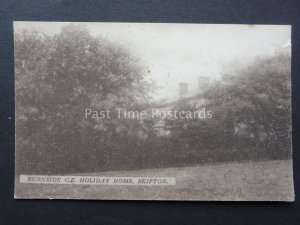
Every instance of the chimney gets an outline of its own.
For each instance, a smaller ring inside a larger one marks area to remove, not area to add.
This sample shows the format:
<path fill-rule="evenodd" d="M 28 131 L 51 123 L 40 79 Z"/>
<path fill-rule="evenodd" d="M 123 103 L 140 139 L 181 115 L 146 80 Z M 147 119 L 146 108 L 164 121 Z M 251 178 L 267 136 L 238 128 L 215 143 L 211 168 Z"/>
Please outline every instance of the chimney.
<path fill-rule="evenodd" d="M 198 76 L 198 89 L 202 91 L 206 90 L 209 84 L 209 79 L 210 81 L 209 77 L 204 76 L 200 76 L 199 78 Z"/>
<path fill-rule="evenodd" d="M 179 97 L 183 97 L 184 95 L 188 93 L 188 84 L 186 83 L 181 82 L 180 84 L 179 82 Z"/>

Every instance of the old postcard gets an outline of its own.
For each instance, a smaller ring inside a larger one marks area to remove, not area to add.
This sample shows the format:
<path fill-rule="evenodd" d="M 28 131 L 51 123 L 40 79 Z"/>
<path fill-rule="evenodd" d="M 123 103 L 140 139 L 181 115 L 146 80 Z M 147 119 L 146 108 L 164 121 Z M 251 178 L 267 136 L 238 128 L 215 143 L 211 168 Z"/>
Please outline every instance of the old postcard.
<path fill-rule="evenodd" d="M 292 165 L 291 88 L 291 25 L 244 25 L 141 23 L 116 23 L 14 22 L 16 157 L 15 198 L 76 199 L 135 200 L 273 201 L 294 201 Z"/>

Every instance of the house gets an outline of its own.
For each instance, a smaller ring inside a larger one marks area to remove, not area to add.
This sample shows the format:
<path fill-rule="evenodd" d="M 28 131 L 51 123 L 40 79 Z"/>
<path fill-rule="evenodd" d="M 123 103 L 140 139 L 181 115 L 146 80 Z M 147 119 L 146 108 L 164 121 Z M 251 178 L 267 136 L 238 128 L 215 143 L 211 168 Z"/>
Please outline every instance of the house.
<path fill-rule="evenodd" d="M 179 83 L 178 97 L 175 98 L 163 103 L 156 106 L 156 109 L 160 112 L 165 112 L 172 111 L 178 104 L 183 102 L 189 104 L 195 108 L 196 109 L 200 109 L 201 105 L 202 107 L 205 102 L 205 100 L 203 97 L 203 91 L 207 89 L 209 86 L 209 78 L 204 76 L 200 76 L 199 78 L 198 76 L 198 86 L 195 90 L 189 91 L 189 84 L 187 83 Z M 153 129 L 157 136 L 167 136 L 171 135 L 172 131 L 172 127 L 166 124 L 166 120 L 162 118 L 153 126 Z"/>

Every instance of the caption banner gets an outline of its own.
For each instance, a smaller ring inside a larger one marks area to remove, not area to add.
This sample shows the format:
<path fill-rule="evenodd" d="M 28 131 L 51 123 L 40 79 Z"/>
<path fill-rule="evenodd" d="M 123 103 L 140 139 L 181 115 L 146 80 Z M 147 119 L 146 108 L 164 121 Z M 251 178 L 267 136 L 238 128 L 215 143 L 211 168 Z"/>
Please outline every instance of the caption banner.
<path fill-rule="evenodd" d="M 43 184 L 64 184 L 99 185 L 150 185 L 148 186 L 157 185 L 176 185 L 176 179 L 173 177 L 108 177 L 100 176 L 102 177 L 96 176 L 59 176 L 37 175 L 20 175 L 20 183 Z"/>

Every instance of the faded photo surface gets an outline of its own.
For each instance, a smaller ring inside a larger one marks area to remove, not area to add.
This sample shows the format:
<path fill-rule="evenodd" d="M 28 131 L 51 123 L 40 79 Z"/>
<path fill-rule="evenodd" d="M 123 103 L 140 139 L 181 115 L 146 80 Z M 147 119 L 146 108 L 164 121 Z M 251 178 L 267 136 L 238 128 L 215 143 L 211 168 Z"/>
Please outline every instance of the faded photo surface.
<path fill-rule="evenodd" d="M 14 22 L 16 155 L 15 198 L 143 200 L 264 201 L 294 201 L 292 165 L 291 84 L 291 25 L 250 25 L 119 23 Z"/>

